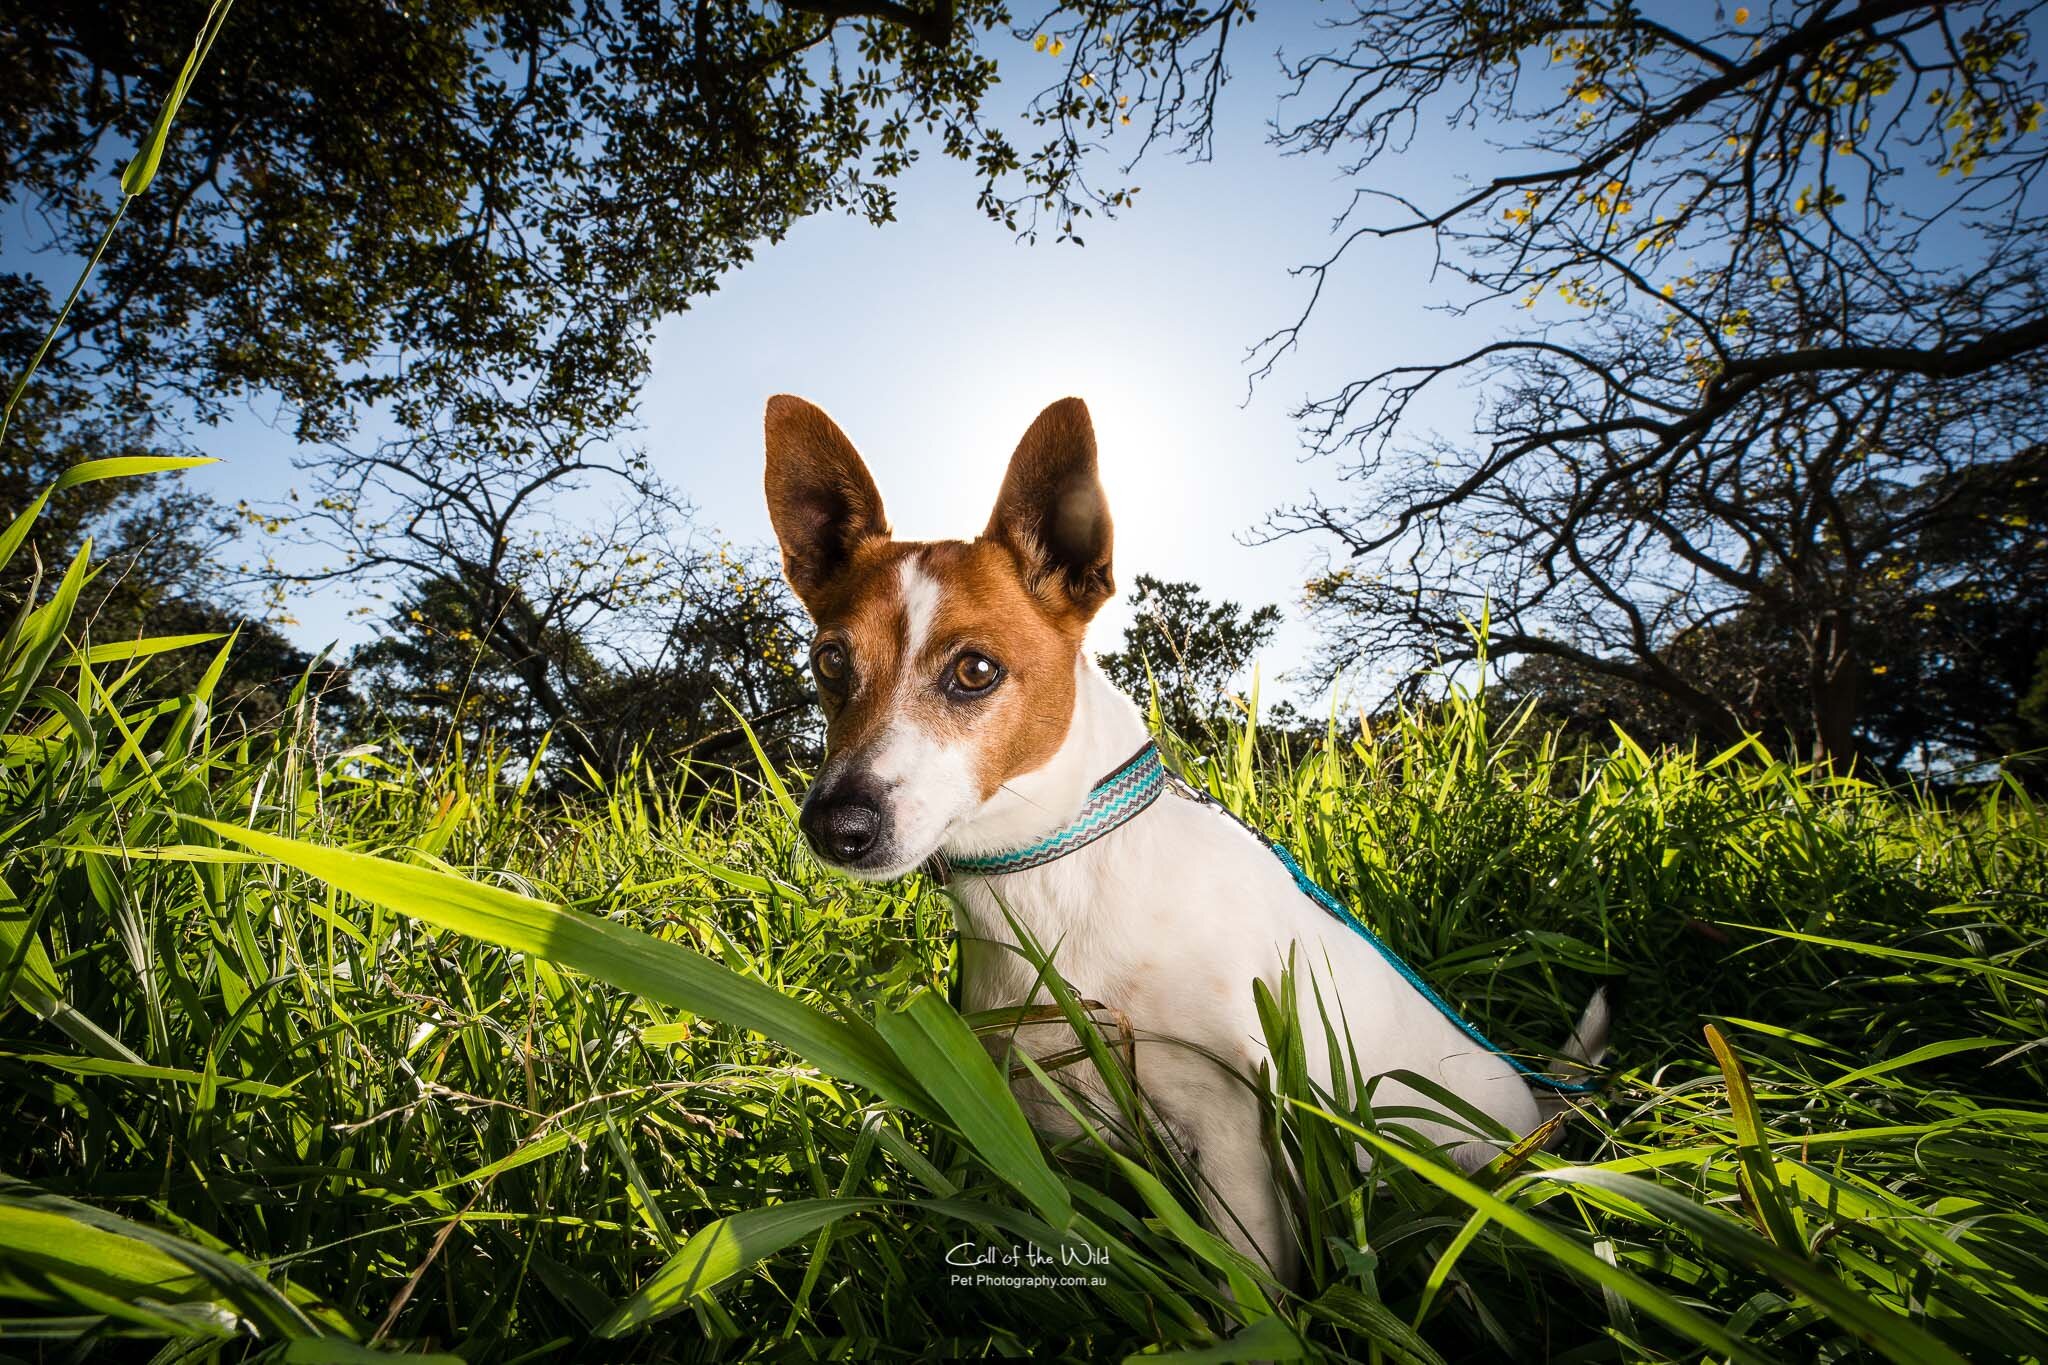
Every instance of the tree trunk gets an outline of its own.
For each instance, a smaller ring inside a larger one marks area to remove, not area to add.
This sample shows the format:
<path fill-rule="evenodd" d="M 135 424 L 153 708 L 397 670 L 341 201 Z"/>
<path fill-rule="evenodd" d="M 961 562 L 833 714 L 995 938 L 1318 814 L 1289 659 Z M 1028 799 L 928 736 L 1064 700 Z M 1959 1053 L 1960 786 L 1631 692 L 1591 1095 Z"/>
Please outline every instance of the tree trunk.
<path fill-rule="evenodd" d="M 1858 661 L 1847 614 L 1837 609 L 1824 613 L 1809 646 L 1809 670 L 1808 689 L 1814 760 L 1846 774 L 1854 768 L 1858 755 L 1855 727 L 1859 697 Z"/>
<path fill-rule="evenodd" d="M 608 781 L 615 775 L 615 758 L 599 749 L 578 722 L 575 709 L 548 674 L 553 660 L 547 651 L 541 625 L 517 588 L 487 580 L 479 585 L 472 570 L 471 581 L 477 613 L 478 624 L 488 644 L 519 679 L 525 690 L 548 720 L 558 743 Z"/>

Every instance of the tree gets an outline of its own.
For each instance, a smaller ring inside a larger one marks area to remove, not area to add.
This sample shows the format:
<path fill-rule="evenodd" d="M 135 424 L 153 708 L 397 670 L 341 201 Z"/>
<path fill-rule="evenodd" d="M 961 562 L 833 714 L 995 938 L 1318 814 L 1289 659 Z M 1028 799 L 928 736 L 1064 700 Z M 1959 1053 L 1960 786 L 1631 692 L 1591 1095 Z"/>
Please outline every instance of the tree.
<path fill-rule="evenodd" d="M 1988 0 L 1831 0 L 1651 11 L 1628 0 L 1407 0 L 1332 15 L 1321 49 L 1284 62 L 1294 87 L 1274 133 L 1283 150 L 1341 155 L 1355 177 L 1405 150 L 1425 117 L 1482 127 L 1500 144 L 1493 166 L 1423 205 L 1358 185 L 1330 256 L 1310 266 L 1306 310 L 1262 346 L 1261 375 L 1304 338 L 1325 284 L 1372 242 L 1413 235 L 1434 240 L 1444 272 L 1466 286 L 1460 310 L 1504 306 L 1524 322 L 1466 353 L 1366 375 L 1300 410 L 1311 449 L 1343 458 L 1356 498 L 1282 509 L 1273 533 L 1313 533 L 1342 557 L 1320 585 L 1332 667 L 1383 646 L 1470 658 L 1466 624 L 1491 603 L 1491 656 L 1541 655 L 1661 692 L 1716 735 L 1740 728 L 1740 700 L 1708 691 L 1679 664 L 1690 638 L 1743 611 L 1763 611 L 1798 640 L 1808 730 L 1823 754 L 1853 755 L 1867 669 L 1855 643 L 1898 592 L 1885 575 L 1967 484 L 2022 471 L 2021 454 L 2044 439 L 2041 388 L 2048 337 L 2040 173 L 2048 164 L 2043 81 L 2032 51 L 2039 4 Z M 1416 401 L 1463 379 L 1485 390 L 1475 439 L 1431 440 L 1417 430 Z M 1111 84 L 1123 58 L 1101 42 L 1075 59 Z M 1201 127 L 1213 104 L 1198 98 L 1175 115 L 1179 128 Z"/>
<path fill-rule="evenodd" d="M 1096 656 L 1108 679 L 1143 703 L 1156 689 L 1163 720 L 1174 733 L 1196 736 L 1215 724 L 1226 703 L 1228 688 L 1251 667 L 1258 650 L 1270 642 L 1281 616 L 1278 607 L 1268 604 L 1247 613 L 1232 601 L 1213 602 L 1203 596 L 1197 583 L 1167 582 L 1140 573 L 1128 601 L 1137 614 L 1125 630 L 1122 650 Z"/>
<path fill-rule="evenodd" d="M 349 667 L 367 701 L 415 752 L 432 757 L 460 742 L 472 753 L 491 740 L 528 759 L 540 754 L 547 736 L 550 751 L 609 779 L 635 758 L 665 765 L 682 760 L 720 759 L 743 747 L 746 735 L 728 705 L 737 710 L 771 754 L 814 755 L 812 703 L 793 606 L 772 567 L 722 549 L 705 572 L 723 576 L 729 592 L 674 614 L 661 650 L 646 659 L 591 645 L 614 637 L 609 630 L 564 631 L 546 641 L 548 671 L 558 679 L 554 711 L 537 697 L 526 676 L 479 631 L 476 603 L 461 581 L 445 577 L 420 584 L 399 601 L 376 638 L 352 651 Z"/>
<path fill-rule="evenodd" d="M 1495 654 L 1544 654 L 1656 689 L 1724 737 L 1743 725 L 1739 696 L 1715 692 L 1679 665 L 1690 636 L 1738 613 L 1759 613 L 1796 640 L 1807 731 L 1820 754 L 1853 756 L 1870 662 L 1856 647 L 1885 613 L 1946 592 L 1944 576 L 1919 570 L 1910 549 L 1968 488 L 2023 470 L 2019 453 L 2044 437 L 2038 401 L 2048 329 L 2027 191 L 2044 151 L 2023 6 L 1878 4 L 1778 9 L 1756 32 L 1677 34 L 1622 6 L 1576 6 L 1369 33 L 1352 53 L 1396 90 L 1389 107 L 1414 111 L 1448 79 L 1504 124 L 1532 129 L 1525 148 L 1555 160 L 1502 177 L 1390 231 L 1433 230 L 1487 297 L 1559 295 L 1579 314 L 1450 360 L 1371 376 L 1308 410 L 1317 446 L 1358 450 L 1369 493 L 1353 506 L 1299 508 L 1283 524 L 1333 533 L 1353 560 L 1392 557 L 1393 574 L 1338 570 L 1323 581 L 1321 601 L 1360 644 L 1392 628 L 1454 647 L 1479 600 L 1491 602 Z M 1407 461 L 1387 459 L 1411 401 L 1429 385 L 1464 371 L 1494 381 L 1479 443 L 1409 443 Z M 1507 101 L 1528 51 L 1548 49 L 1569 74 L 1544 83 L 1531 115 Z M 1354 119 L 1325 115 L 1296 126 L 1297 138 L 1386 140 Z"/>
<path fill-rule="evenodd" d="M 995 72 L 971 42 L 998 14 L 989 4 L 794 1 L 778 4 L 436 0 L 397 8 L 371 0 L 342 0 L 272 13 L 231 13 L 178 120 L 157 192 L 132 204 L 42 381 L 174 392 L 210 416 L 246 393 L 281 395 L 307 437 L 345 435 L 367 405 L 389 405 L 402 423 L 460 405 L 477 429 L 521 421 L 523 410 L 584 411 L 601 428 L 639 386 L 648 332 L 806 214 L 842 208 L 884 222 L 894 209 L 887 182 L 914 158 L 913 131 L 931 129 L 948 155 L 1011 161 L 977 131 L 977 112 Z M 87 255 L 114 211 L 109 152 L 133 146 L 181 64 L 208 3 L 58 2 L 14 9 L 0 29 L 0 196 L 37 209 L 9 215 L 6 246 Z M 27 317 L 51 312 L 39 285 L 19 273 L 7 278 Z M 475 386 L 477 374 L 532 382 Z"/>
<path fill-rule="evenodd" d="M 1937 507 L 1928 506 L 1934 487 L 1891 491 L 1891 506 L 1879 514 L 1851 504 L 1850 515 L 1864 525 L 1886 518 L 1912 528 L 1873 566 L 1861 588 L 1851 650 L 1858 661 L 1856 742 L 1860 752 L 1887 776 L 1949 772 L 2023 748 L 2021 711 L 2048 631 L 2048 466 L 2039 450 L 2026 452 L 2017 471 L 1995 461 L 1943 486 L 1948 497 Z M 1662 651 L 1663 661 L 1701 692 L 1723 701 L 1740 729 L 1805 748 L 1815 738 L 1806 667 L 1809 652 L 1795 613 L 1778 608 L 1791 594 L 1781 575 L 1773 575 L 1749 601 L 1674 640 Z M 1684 742 L 1700 732 L 1699 718 L 1666 692 L 1553 655 L 1537 653 L 1523 658 L 1502 680 L 1510 698 L 1530 698 L 1569 727 L 1604 737 L 1613 723 L 1644 743 Z"/>
<path fill-rule="evenodd" d="M 228 12 L 175 126 L 155 191 L 133 203 L 30 390 L 3 456 L 29 487 L 91 448 L 153 450 L 188 438 L 160 401 L 170 395 L 207 422 L 241 399 L 273 395 L 310 450 L 312 507 L 243 510 L 257 522 L 337 552 L 331 564 L 274 563 L 273 587 L 376 579 L 450 631 L 470 631 L 577 757 L 604 771 L 633 737 L 597 738 L 603 715 L 633 714 L 679 739 L 704 727 L 699 678 L 717 675 L 776 715 L 791 709 L 774 592 L 731 586 L 664 540 L 688 519 L 617 440 L 644 380 L 649 333 L 810 213 L 847 210 L 880 224 L 893 216 L 891 182 L 928 144 L 977 168 L 987 213 L 1029 231 L 1041 209 L 1067 206 L 1085 118 L 1077 105 L 1039 115 L 1056 133 L 1028 158 L 980 116 L 997 68 L 979 46 L 994 35 L 1029 38 L 994 0 L 677 0 L 430 0 L 395 8 L 378 0 L 341 0 L 261 15 Z M 107 162 L 136 144 L 202 26 L 225 11 L 225 0 L 59 0 L 0 19 L 0 187 L 0 245 L 12 262 L 36 251 L 93 256 L 119 200 Z M 0 362 L 14 370 L 34 351 L 55 303 L 39 278 L 0 272 Z M 593 478 L 612 482 L 626 511 L 609 526 L 579 528 L 553 518 L 565 489 Z M 439 674 L 446 659 L 393 646 L 369 656 L 379 669 Z"/>
<path fill-rule="evenodd" d="M 808 214 L 845 210 L 881 224 L 894 216 L 893 180 L 928 146 L 975 167 L 988 214 L 1027 229 L 1048 209 L 1070 229 L 1089 129 L 1109 126 L 1118 108 L 1070 65 L 1034 113 L 1049 139 L 1028 153 L 981 115 L 998 68 L 983 46 L 1040 35 L 993 0 L 601 0 L 578 6 L 554 0 L 337 0 L 275 12 L 230 11 L 175 124 L 156 190 L 135 202 L 37 382 L 45 393 L 90 392 L 96 409 L 172 392 L 210 418 L 247 395 L 279 396 L 305 439 L 345 438 L 373 407 L 412 427 L 455 414 L 483 436 L 518 427 L 533 413 L 605 427 L 631 405 L 651 331 Z M 118 161 L 138 142 L 216 0 L 53 0 L 0 18 L 0 202 L 23 208 L 0 219 L 0 250 L 88 258 L 116 211 Z M 1159 92 L 1220 82 L 1221 27 L 1198 7 L 1088 6 L 1091 32 L 1170 57 Z M 0 273 L 4 313 L 39 338 L 53 300 L 30 272 Z M 1181 48 L 1214 33 L 1214 52 L 1184 63 Z"/>
<path fill-rule="evenodd" d="M 297 552 L 264 570 L 274 584 L 297 589 L 346 579 L 364 590 L 381 584 L 401 600 L 390 634 L 355 660 L 377 679 L 371 696 L 407 721 L 417 743 L 446 738 L 448 722 L 477 734 L 493 729 L 531 754 L 545 730 L 568 755 L 609 777 L 650 734 L 669 752 L 686 747 L 731 719 L 713 695 L 721 690 L 757 721 L 787 721 L 803 694 L 795 607 L 777 577 L 755 557 L 691 544 L 691 509 L 648 470 L 644 455 L 569 424 L 535 427 L 483 449 L 455 426 L 355 447 L 335 445 L 305 466 L 314 483 L 307 497 L 283 508 L 242 509 Z M 579 520 L 576 508 L 593 504 L 605 511 Z"/>

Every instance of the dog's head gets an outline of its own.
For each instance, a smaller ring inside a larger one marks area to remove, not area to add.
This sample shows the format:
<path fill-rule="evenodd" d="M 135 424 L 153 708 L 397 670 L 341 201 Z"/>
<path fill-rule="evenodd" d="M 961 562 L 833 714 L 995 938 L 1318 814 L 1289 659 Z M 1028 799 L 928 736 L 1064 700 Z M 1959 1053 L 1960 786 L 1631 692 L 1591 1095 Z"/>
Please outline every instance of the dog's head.
<path fill-rule="evenodd" d="M 810 662 L 827 720 L 827 759 L 804 803 L 800 826 L 820 858 L 858 876 L 879 880 L 903 875 L 930 856 L 1008 780 L 1044 765 L 1062 745 L 1074 709 L 1077 664 L 1087 623 L 1113 592 L 1110 513 L 1097 474 L 1095 439 L 1086 406 L 1072 397 L 1050 405 L 1032 424 L 1012 456 L 993 515 L 973 541 L 910 542 L 893 539 L 877 487 L 852 443 L 823 411 L 800 398 L 776 396 L 766 408 L 766 496 L 788 580 L 815 623 Z"/>

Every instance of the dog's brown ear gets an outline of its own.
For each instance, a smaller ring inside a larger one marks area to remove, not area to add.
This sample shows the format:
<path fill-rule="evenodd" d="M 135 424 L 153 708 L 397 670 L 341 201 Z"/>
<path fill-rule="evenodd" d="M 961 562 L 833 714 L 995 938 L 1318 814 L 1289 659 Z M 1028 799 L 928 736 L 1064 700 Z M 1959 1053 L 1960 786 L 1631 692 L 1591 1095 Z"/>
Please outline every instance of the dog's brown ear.
<path fill-rule="evenodd" d="M 1071 396 L 1053 403 L 1036 418 L 1013 454 L 985 537 L 1008 546 L 1024 570 L 1028 587 L 1041 597 L 1090 617 L 1113 594 L 1111 517 L 1098 474 L 1096 442 L 1087 406 Z"/>
<path fill-rule="evenodd" d="M 846 568 L 857 546 L 869 539 L 889 536 L 890 530 L 878 490 L 859 454 L 838 426 L 819 407 L 789 394 L 769 398 L 765 415 L 766 466 L 765 489 L 770 516 L 781 547 L 785 575 L 798 597 L 811 606 L 817 594 Z"/>

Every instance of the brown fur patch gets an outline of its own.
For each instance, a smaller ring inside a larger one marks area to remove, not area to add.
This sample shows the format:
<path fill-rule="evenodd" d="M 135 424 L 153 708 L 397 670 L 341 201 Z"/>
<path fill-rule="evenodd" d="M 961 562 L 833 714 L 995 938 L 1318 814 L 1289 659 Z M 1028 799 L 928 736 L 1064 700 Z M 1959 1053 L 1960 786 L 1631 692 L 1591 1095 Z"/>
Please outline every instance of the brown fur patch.
<path fill-rule="evenodd" d="M 842 698 L 825 693 L 828 749 L 834 754 L 859 751 L 899 717 L 925 731 L 972 745 L 976 753 L 976 772 L 984 800 L 1005 782 L 1049 762 L 1065 737 L 1073 712 L 1076 664 L 1088 615 L 1070 604 L 1051 605 L 1028 589 L 1018 563 L 1007 547 L 980 538 L 973 542 L 870 542 L 857 548 L 850 565 L 812 605 L 820 640 L 834 639 L 847 648 L 852 659 L 853 681 Z M 909 559 L 939 586 L 938 601 L 917 659 L 903 658 L 911 626 L 902 593 L 902 565 Z M 955 659 L 966 650 L 983 654 L 1002 667 L 1005 676 L 986 697 L 964 701 L 949 696 L 943 683 Z"/>
<path fill-rule="evenodd" d="M 809 402 L 789 395 L 776 395 L 767 402 L 764 419 L 766 455 L 764 490 L 771 519 L 781 545 L 785 577 L 805 604 L 847 570 L 861 545 L 888 537 L 890 528 L 878 489 L 853 445 L 827 414 Z"/>

